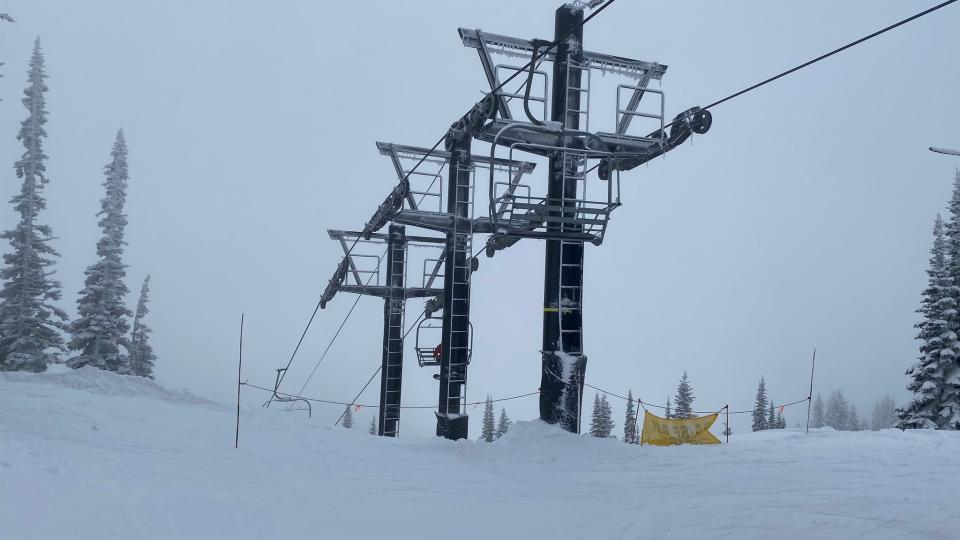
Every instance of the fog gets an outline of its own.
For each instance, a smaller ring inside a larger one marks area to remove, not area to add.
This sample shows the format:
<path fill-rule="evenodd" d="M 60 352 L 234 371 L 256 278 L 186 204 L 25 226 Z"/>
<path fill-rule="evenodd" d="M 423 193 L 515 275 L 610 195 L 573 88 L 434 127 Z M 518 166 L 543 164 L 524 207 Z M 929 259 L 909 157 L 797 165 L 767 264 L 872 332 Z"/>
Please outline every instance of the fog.
<path fill-rule="evenodd" d="M 461 46 L 458 25 L 512 36 L 550 38 L 557 1 L 267 2 L 224 0 L 159 2 L 11 0 L 3 7 L 17 22 L 0 26 L 0 162 L 9 166 L 0 178 L 0 197 L 6 202 L 20 187 L 11 166 L 22 150 L 14 136 L 26 112 L 20 104 L 33 37 L 40 35 L 49 73 L 48 208 L 41 219 L 54 228 L 65 307 L 73 315 L 85 268 L 94 261 L 102 173 L 116 129 L 124 128 L 130 150 L 128 286 L 136 292 L 144 275 L 152 274 L 151 315 L 158 381 L 228 402 L 235 391 L 239 322 L 245 312 L 244 379 L 270 387 L 276 368 L 284 366 L 342 253 L 325 229 L 360 229 L 397 181 L 392 164 L 376 152 L 375 140 L 430 147 L 488 88 L 475 51 Z M 775 403 L 806 397 L 812 349 L 818 350 L 814 393 L 842 389 L 863 416 L 885 392 L 905 400 L 905 371 L 917 355 L 914 333 L 934 219 L 948 199 L 956 158 L 930 153 L 927 146 L 956 146 L 959 9 L 952 6 L 716 108 L 711 132 L 621 177 L 623 206 L 614 212 L 603 246 L 587 246 L 585 266 L 585 348 L 588 384 L 663 404 L 686 369 L 696 392 L 695 409 L 750 408 L 761 375 Z M 891 1 L 776 3 L 748 0 L 737 2 L 617 2 L 585 26 L 586 49 L 667 64 L 663 81 L 668 115 L 706 104 L 913 13 L 920 6 Z M 482 263 L 473 280 L 474 351 L 467 391 L 471 401 L 534 392 L 539 385 L 544 244 L 526 240 Z M 349 402 L 381 362 L 382 300 L 363 297 L 303 395 Z M 344 292 L 316 317 L 282 389 L 298 391 L 355 299 Z M 435 368 L 418 368 L 411 352 L 405 364 L 404 405 L 436 403 Z M 435 424 L 430 410 L 405 410 L 400 427 L 405 436 L 431 436 Z M 515 420 L 537 417 L 537 399 L 533 397 L 503 403 Z M 332 425 L 342 408 L 315 404 L 314 422 Z M 613 99 L 597 95 L 597 118 L 614 116 Z M 785 410 L 788 426 L 805 418 L 805 407 Z M 10 205 L 0 210 L 4 230 L 17 221 Z M 247 388 L 243 402 L 258 405 L 267 395 Z M 472 436 L 478 434 L 482 406 L 470 411 Z M 375 410 L 365 407 L 354 418 L 365 429 Z M 617 431 L 622 430 L 623 405 L 613 399 Z M 358 401 L 377 403 L 377 382 Z M 419 301 L 410 301 L 407 324 L 423 309 Z M 745 414 L 733 422 L 734 432 L 750 429 Z"/>

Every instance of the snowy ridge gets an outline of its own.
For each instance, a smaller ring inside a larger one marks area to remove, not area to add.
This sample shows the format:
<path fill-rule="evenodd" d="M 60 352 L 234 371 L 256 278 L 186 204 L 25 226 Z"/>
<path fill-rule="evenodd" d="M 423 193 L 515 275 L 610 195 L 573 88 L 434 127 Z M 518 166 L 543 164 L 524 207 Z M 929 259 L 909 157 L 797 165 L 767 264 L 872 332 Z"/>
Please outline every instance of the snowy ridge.
<path fill-rule="evenodd" d="M 0 383 L 21 383 L 53 385 L 109 396 L 149 398 L 177 403 L 201 405 L 215 403 L 185 391 L 168 389 L 150 379 L 134 376 L 122 375 L 92 367 L 87 367 L 64 371 L 54 365 L 49 372 L 37 374 L 18 372 L 0 372 Z"/>

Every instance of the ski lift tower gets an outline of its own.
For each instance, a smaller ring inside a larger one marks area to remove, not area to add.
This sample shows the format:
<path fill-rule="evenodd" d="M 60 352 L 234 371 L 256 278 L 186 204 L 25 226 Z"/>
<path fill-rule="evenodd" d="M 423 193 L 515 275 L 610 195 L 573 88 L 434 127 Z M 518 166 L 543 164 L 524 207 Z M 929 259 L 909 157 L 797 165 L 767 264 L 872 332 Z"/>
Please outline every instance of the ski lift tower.
<path fill-rule="evenodd" d="M 477 50 L 491 90 L 484 103 L 494 110 L 490 121 L 467 130 L 472 137 L 490 143 L 491 160 L 500 148 L 508 149 L 510 162 L 519 151 L 549 158 L 546 196 L 532 196 L 530 186 L 497 182 L 491 174 L 489 218 L 491 233 L 485 248 L 488 256 L 526 237 L 546 240 L 544 287 L 540 416 L 549 423 L 560 423 L 567 431 L 578 432 L 586 361 L 583 343 L 583 286 L 584 244 L 601 245 L 611 212 L 620 205 L 618 175 L 677 147 L 694 133 L 706 133 L 711 124 L 711 114 L 696 107 L 677 115 L 668 125 L 664 120 L 664 93 L 649 84 L 664 77 L 666 65 L 583 50 L 584 8 L 594 8 L 599 2 L 570 2 L 555 10 L 555 39 L 559 42 L 540 59 L 553 64 L 549 73 L 533 65 L 520 76 L 527 78 L 523 93 L 499 89 L 501 78 L 522 71 L 520 67 L 494 63 L 494 55 L 533 60 L 551 41 L 537 39 L 527 40 L 462 28 L 458 30 L 464 45 Z M 595 71 L 633 78 L 633 84 L 620 84 L 617 88 L 614 131 L 591 133 L 591 76 Z M 642 121 L 654 129 L 646 134 L 630 134 L 631 124 Z M 508 102 L 522 100 L 524 118 L 515 118 Z M 601 186 L 600 195 L 587 198 L 587 186 Z M 454 150 L 469 161 L 469 140 L 465 148 Z M 654 104 L 641 109 L 641 102 Z"/>
<path fill-rule="evenodd" d="M 406 298 L 433 297 L 442 293 L 442 289 L 432 288 L 432 282 L 410 288 L 406 283 L 408 247 L 415 246 L 438 249 L 443 247 L 443 238 L 419 236 L 407 236 L 403 225 L 390 225 L 388 234 L 370 233 L 364 240 L 362 232 L 328 230 L 330 238 L 339 242 L 344 251 L 344 256 L 333 277 L 329 282 L 321 298 L 322 309 L 340 291 L 384 298 L 383 345 L 381 372 L 381 384 L 378 423 L 378 435 L 392 437 L 399 434 L 404 338 L 404 321 Z M 348 240 L 373 248 L 374 253 L 363 253 L 363 249 L 350 248 Z M 384 280 L 380 280 L 385 255 L 386 259 Z"/>
<path fill-rule="evenodd" d="M 444 151 L 387 143 L 377 143 L 380 153 L 390 158 L 401 182 L 380 206 L 364 231 L 380 228 L 388 221 L 444 233 L 443 251 L 438 258 L 425 261 L 423 271 L 424 287 L 432 286 L 438 278 L 443 280 L 442 293 L 427 303 L 425 312 L 429 317 L 418 327 L 416 352 L 420 366 L 439 366 L 439 393 L 436 435 L 455 440 L 468 437 L 468 416 L 465 411 L 467 370 L 472 357 L 473 334 L 470 319 L 470 286 L 472 273 L 477 270 L 479 264 L 473 253 L 473 235 L 493 232 L 489 218 L 474 216 L 475 188 L 474 180 L 477 170 L 488 172 L 490 178 L 512 190 L 524 176 L 534 170 L 535 163 L 472 155 L 470 149 L 473 134 L 493 115 L 493 100 L 487 97 L 449 129 Z M 438 329 L 440 333 L 438 344 L 427 341 L 426 335 L 435 334 Z M 440 325 L 436 324 L 432 313 L 442 311 Z"/>
<path fill-rule="evenodd" d="M 469 319 L 470 277 L 479 265 L 471 250 L 474 233 L 491 233 L 490 219 L 473 215 L 475 170 L 487 171 L 507 186 L 517 186 L 524 175 L 534 171 L 533 163 L 470 155 L 468 135 L 492 114 L 491 100 L 485 99 L 485 111 L 466 126 L 462 120 L 449 129 L 447 150 L 431 149 L 381 142 L 377 143 L 379 153 L 390 158 L 399 181 L 360 232 L 330 231 L 330 237 L 340 242 L 345 254 L 320 300 L 323 309 L 338 291 L 385 297 L 383 360 L 381 380 L 380 435 L 394 436 L 398 433 L 403 347 L 403 320 L 406 298 L 429 297 L 424 312 L 428 317 L 417 328 L 415 351 L 420 367 L 439 366 L 439 398 L 437 416 L 437 435 L 455 439 L 467 438 L 468 418 L 465 411 L 467 368 L 472 356 L 472 326 Z M 413 287 L 406 283 L 406 247 L 415 243 L 442 248 L 439 257 L 424 259 L 421 285 Z M 359 253 L 354 244 L 387 243 L 386 285 L 380 285 L 380 265 L 382 256 Z M 444 233 L 443 237 L 405 236 L 406 225 Z M 389 224 L 387 236 L 376 232 Z M 442 310 L 441 318 L 432 316 Z"/>

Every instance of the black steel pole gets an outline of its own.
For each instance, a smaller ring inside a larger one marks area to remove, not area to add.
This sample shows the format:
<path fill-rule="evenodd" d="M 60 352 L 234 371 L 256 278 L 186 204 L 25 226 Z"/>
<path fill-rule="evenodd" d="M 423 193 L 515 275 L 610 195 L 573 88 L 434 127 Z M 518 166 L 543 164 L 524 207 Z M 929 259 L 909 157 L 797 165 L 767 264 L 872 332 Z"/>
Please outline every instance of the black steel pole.
<path fill-rule="evenodd" d="M 448 191 L 447 211 L 456 221 L 453 230 L 446 232 L 444 286 L 441 351 L 439 381 L 439 399 L 437 417 L 437 435 L 453 440 L 468 438 L 468 416 L 461 406 L 465 390 L 467 364 L 469 360 L 469 326 L 471 255 L 467 249 L 472 235 L 472 226 L 466 223 L 471 218 L 470 209 L 472 163 L 471 150 L 472 136 L 466 131 L 458 131 L 447 138 L 447 149 L 450 153 L 448 168 Z"/>
<path fill-rule="evenodd" d="M 386 283 L 390 290 L 384 301 L 384 316 L 383 343 L 378 431 L 378 435 L 393 437 L 398 435 L 401 398 L 403 355 L 403 319 L 405 307 L 405 279 L 406 247 L 405 226 L 391 224 L 389 228 L 387 246 Z"/>
<path fill-rule="evenodd" d="M 582 283 L 583 243 L 557 240 L 546 240 L 545 267 L 540 414 L 542 419 L 549 423 L 560 423 L 565 430 L 578 433 L 586 360 L 583 354 L 581 297 Z M 555 37 L 561 41 L 557 46 L 552 78 L 551 120 L 562 123 L 566 129 L 579 129 L 581 73 L 579 69 L 568 69 L 569 61 L 582 62 L 583 50 L 583 10 L 568 4 L 557 9 L 555 17 Z M 576 173 L 577 164 L 558 151 L 551 157 L 548 184 L 548 204 L 559 205 L 563 199 L 576 199 L 577 181 L 563 181 Z M 550 224 L 547 231 L 577 231 L 579 226 L 565 223 L 560 225 Z"/>

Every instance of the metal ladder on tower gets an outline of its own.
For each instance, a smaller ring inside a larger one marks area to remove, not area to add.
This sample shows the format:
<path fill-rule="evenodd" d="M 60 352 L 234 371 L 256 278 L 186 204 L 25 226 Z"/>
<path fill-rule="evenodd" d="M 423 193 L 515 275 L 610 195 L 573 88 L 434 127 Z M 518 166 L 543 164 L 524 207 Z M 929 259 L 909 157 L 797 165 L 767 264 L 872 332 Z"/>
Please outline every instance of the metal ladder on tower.
<path fill-rule="evenodd" d="M 459 208 L 465 203 L 465 216 L 455 217 L 453 230 L 454 240 L 453 276 L 444 277 L 452 280 L 452 289 L 453 293 L 450 304 L 452 323 L 448 342 L 450 346 L 449 356 L 450 360 L 447 382 L 447 412 L 456 411 L 461 414 L 465 412 L 467 367 L 471 357 L 469 329 L 469 320 L 470 284 L 472 272 L 472 247 L 474 216 L 474 168 L 471 166 L 457 171 L 457 189 L 449 196 L 457 198 L 455 208 Z M 468 199 L 464 202 L 460 197 L 465 191 Z"/>
<path fill-rule="evenodd" d="M 560 276 L 559 307 L 560 332 L 563 351 L 578 355 L 582 353 L 581 311 L 582 307 L 582 279 L 584 242 L 560 239 Z M 580 201 L 585 200 L 587 158 L 582 152 L 567 150 L 563 152 L 564 168 L 562 205 L 564 209 L 563 229 L 572 232 L 581 232 L 585 226 L 580 221 L 586 217 L 579 210 Z"/>
<path fill-rule="evenodd" d="M 564 117 L 568 124 L 573 114 L 578 120 L 578 129 L 582 131 L 589 131 L 591 71 L 589 62 L 577 63 L 572 58 L 567 60 L 567 81 L 579 81 L 578 85 L 568 84 L 566 99 L 566 113 Z M 576 103 L 575 107 L 570 105 Z"/>
<path fill-rule="evenodd" d="M 386 385 L 385 395 L 388 405 L 384 411 L 384 436 L 397 437 L 399 430 L 399 423 L 401 382 L 402 356 L 404 341 L 405 298 L 404 293 L 405 282 L 398 288 L 391 285 L 387 306 L 388 311 L 387 340 L 388 365 L 384 377 Z M 405 258 L 406 250 L 400 246 L 393 246 L 391 276 L 406 276 L 406 262 Z"/>

